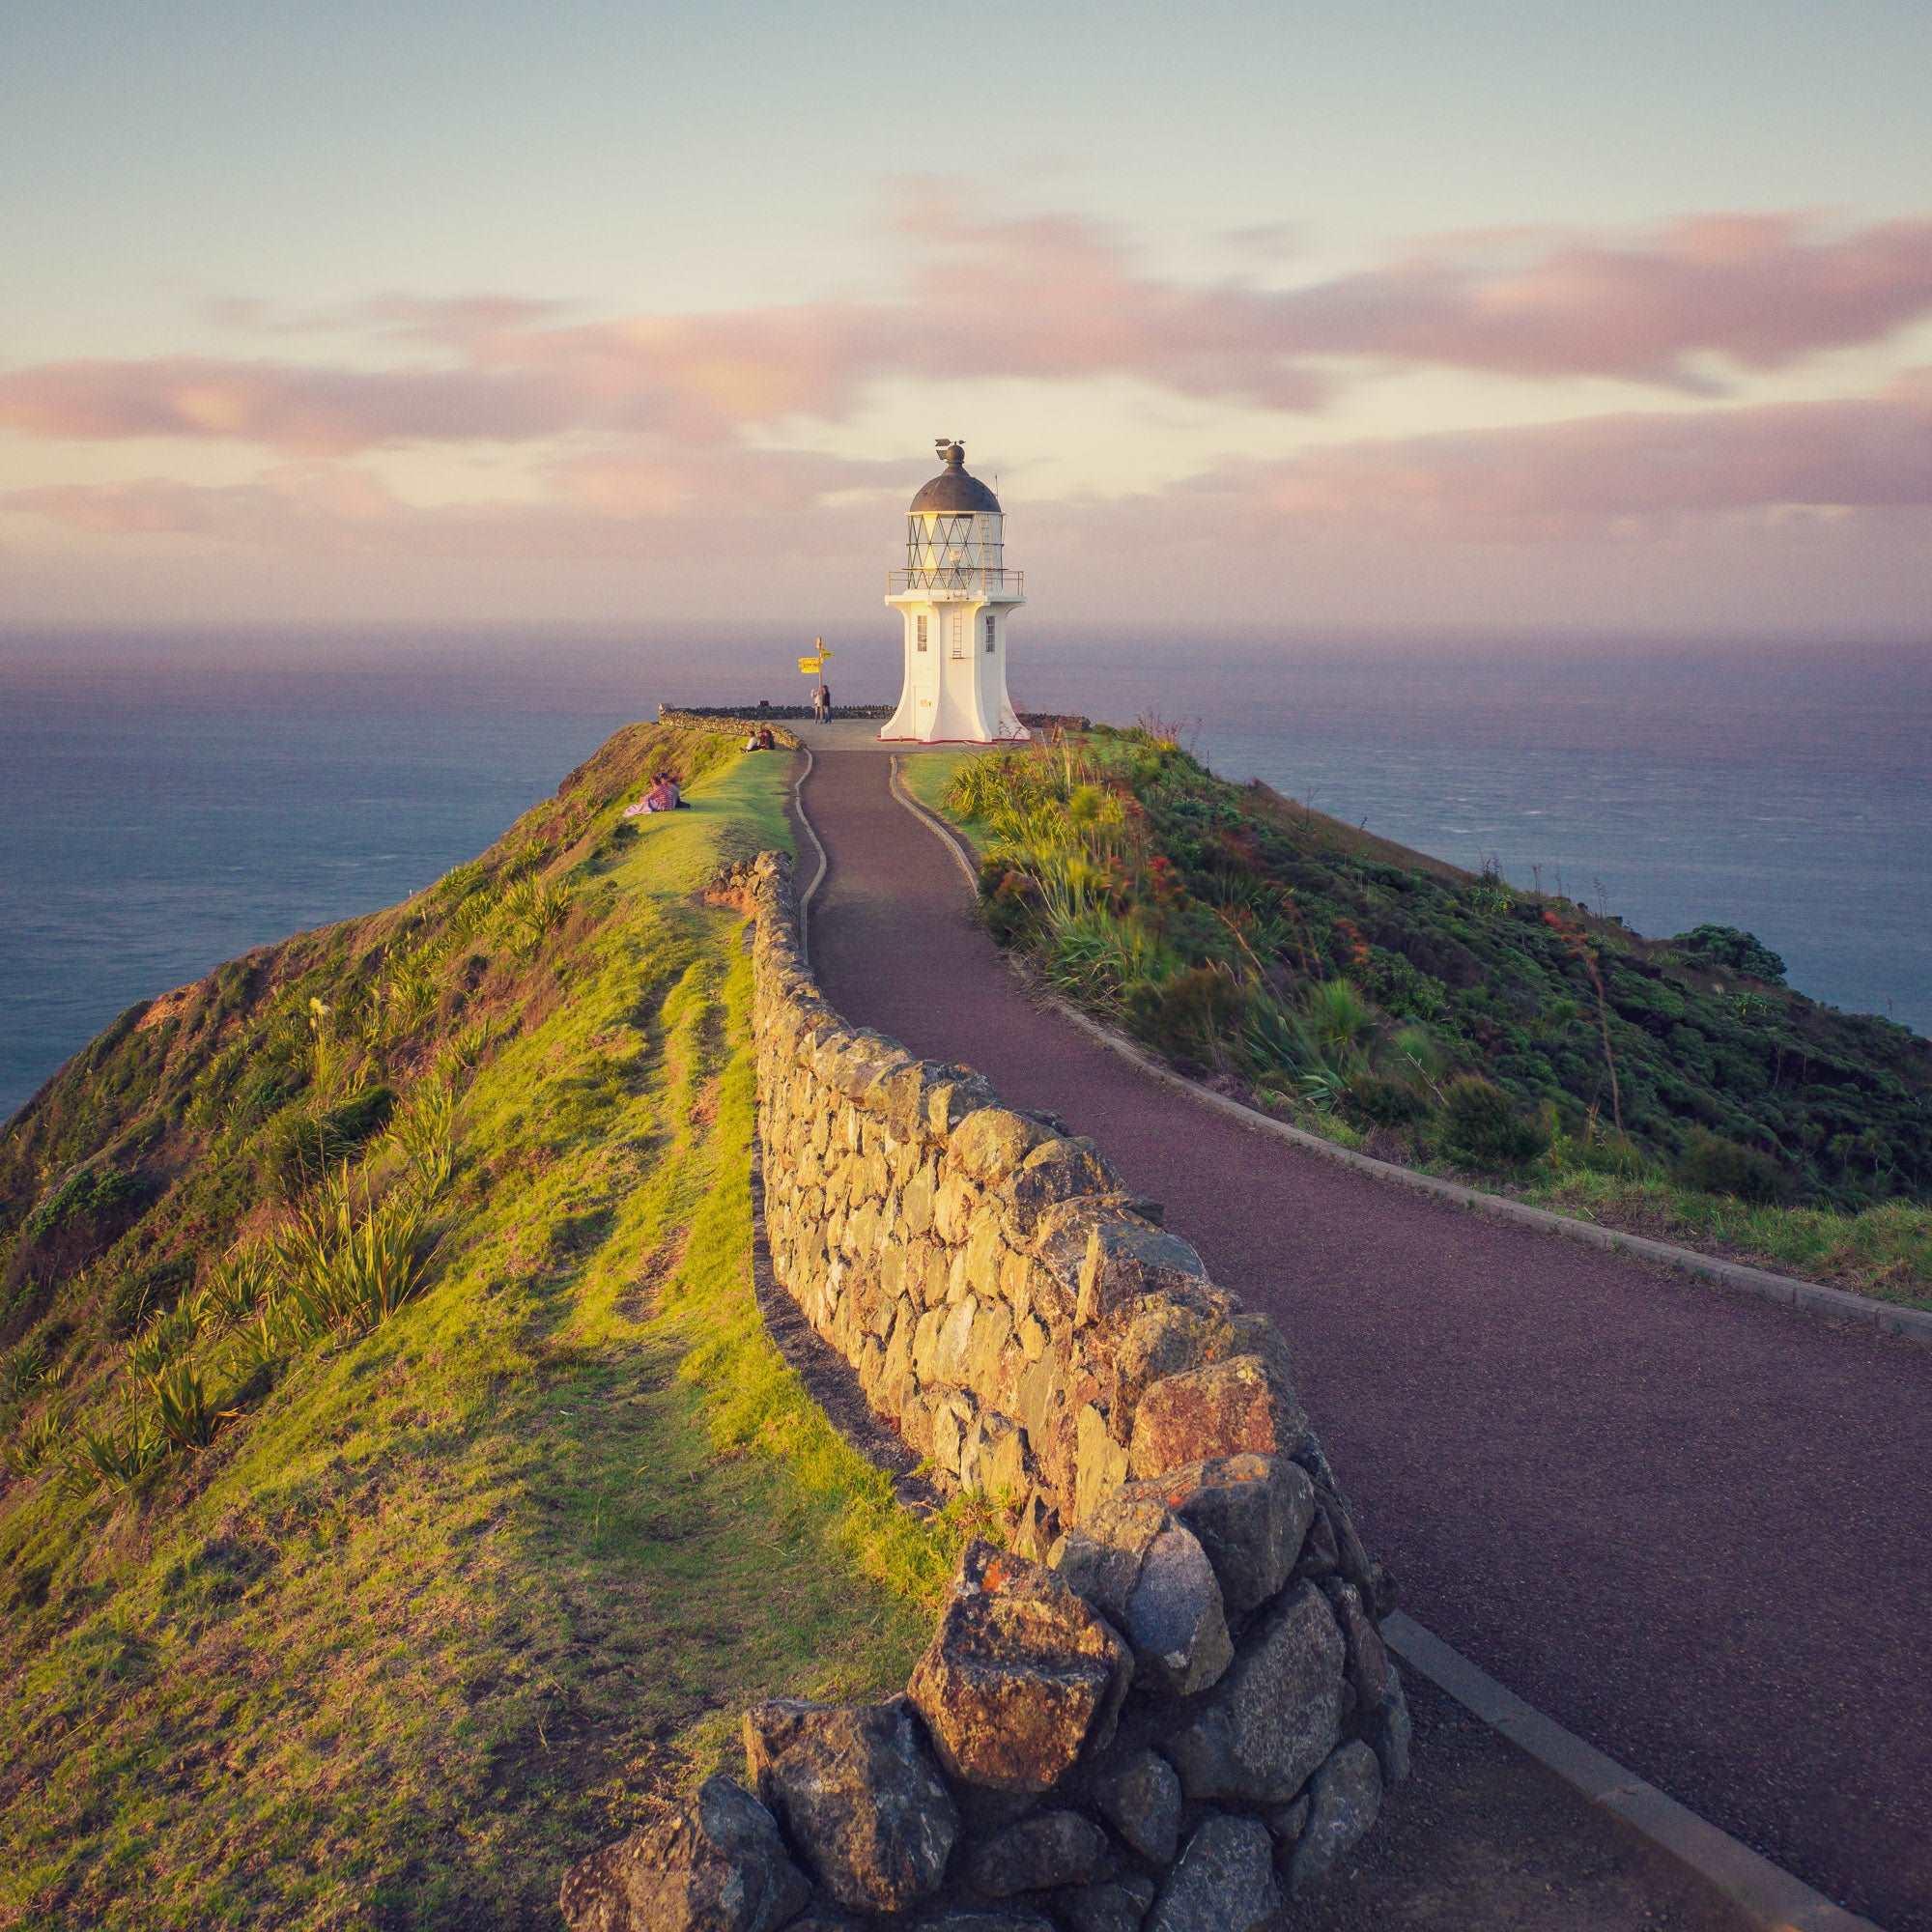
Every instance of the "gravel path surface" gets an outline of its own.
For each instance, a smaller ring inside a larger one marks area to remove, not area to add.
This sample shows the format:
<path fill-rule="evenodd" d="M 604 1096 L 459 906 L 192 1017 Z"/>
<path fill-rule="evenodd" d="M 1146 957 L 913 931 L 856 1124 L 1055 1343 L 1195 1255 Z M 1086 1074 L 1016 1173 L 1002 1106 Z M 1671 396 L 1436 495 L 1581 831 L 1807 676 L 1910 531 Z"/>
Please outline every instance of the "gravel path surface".
<path fill-rule="evenodd" d="M 974 919 L 961 876 L 934 837 L 890 795 L 888 760 L 873 751 L 823 750 L 803 797 L 832 863 L 810 921 L 813 965 L 839 1010 L 926 1055 L 980 1067 L 1011 1105 L 1051 1110 L 1097 1141 L 1132 1185 L 1167 1203 L 1169 1224 L 1197 1246 L 1216 1278 L 1278 1318 L 1298 1358 L 1300 1389 L 1378 1552 L 1402 1579 L 1404 1607 L 1525 1698 L 1760 1852 L 1892 1932 L 1932 1932 L 1932 1674 L 1923 1657 L 1932 1564 L 1932 1354 L 1409 1195 L 1277 1143 L 1156 1084 L 1032 1001 Z"/>

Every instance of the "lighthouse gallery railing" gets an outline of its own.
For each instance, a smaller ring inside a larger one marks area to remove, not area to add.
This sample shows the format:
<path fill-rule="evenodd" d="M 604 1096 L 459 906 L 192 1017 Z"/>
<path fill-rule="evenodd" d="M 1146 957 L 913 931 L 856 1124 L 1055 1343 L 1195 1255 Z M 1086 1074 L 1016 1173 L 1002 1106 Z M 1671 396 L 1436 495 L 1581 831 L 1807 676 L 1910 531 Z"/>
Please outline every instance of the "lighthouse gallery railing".
<path fill-rule="evenodd" d="M 915 569 L 899 568 L 888 572 L 888 596 L 922 590 L 1009 597 L 1024 596 L 1024 571 L 963 565 L 940 565 Z"/>

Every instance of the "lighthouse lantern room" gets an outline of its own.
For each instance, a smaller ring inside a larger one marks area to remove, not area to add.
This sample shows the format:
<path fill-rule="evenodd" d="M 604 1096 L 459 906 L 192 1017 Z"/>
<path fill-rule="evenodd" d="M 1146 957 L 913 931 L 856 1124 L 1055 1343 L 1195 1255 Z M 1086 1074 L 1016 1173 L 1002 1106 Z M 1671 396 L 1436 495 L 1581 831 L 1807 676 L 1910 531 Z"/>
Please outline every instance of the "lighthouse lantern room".
<path fill-rule="evenodd" d="M 1007 680 L 1008 626 L 1010 613 L 1024 601 L 1022 573 L 1005 567 L 1003 511 L 994 492 L 965 470 L 963 444 L 945 437 L 936 445 L 946 468 L 918 491 L 908 509 L 905 567 L 890 572 L 886 603 L 901 611 L 904 627 L 904 684 L 897 709 L 879 734 L 882 739 L 931 742 L 1021 742 L 1028 738 L 1009 696 Z"/>

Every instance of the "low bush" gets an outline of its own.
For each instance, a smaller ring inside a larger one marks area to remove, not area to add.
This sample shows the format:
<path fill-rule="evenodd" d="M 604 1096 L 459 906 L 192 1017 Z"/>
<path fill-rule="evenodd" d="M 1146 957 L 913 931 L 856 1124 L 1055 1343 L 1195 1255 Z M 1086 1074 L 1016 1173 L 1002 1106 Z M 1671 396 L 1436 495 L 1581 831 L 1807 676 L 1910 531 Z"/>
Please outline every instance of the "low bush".
<path fill-rule="evenodd" d="M 1642 1176 L 1653 1167 L 1641 1148 L 1628 1136 L 1611 1131 L 1595 1133 L 1566 1145 L 1564 1165 L 1619 1179 L 1633 1179 Z"/>
<path fill-rule="evenodd" d="M 567 888 L 530 873 L 521 876 L 503 896 L 502 907 L 520 952 L 533 954 L 547 936 L 562 924 L 570 910 L 571 895 Z"/>
<path fill-rule="evenodd" d="M 218 1331 L 234 1327 L 248 1318 L 270 1291 L 270 1281 L 265 1250 L 259 1247 L 239 1248 L 210 1269 L 192 1301 L 196 1322 Z"/>
<path fill-rule="evenodd" d="M 59 1404 L 50 1403 L 18 1425 L 7 1448 L 6 1466 L 11 1474 L 26 1476 L 54 1462 L 70 1432 L 71 1422 Z"/>
<path fill-rule="evenodd" d="M 62 1473 L 68 1488 L 82 1492 L 99 1488 L 127 1488 L 160 1462 L 163 1447 L 157 1439 L 131 1423 L 126 1430 L 111 1424 L 101 1429 L 79 1429 Z"/>
<path fill-rule="evenodd" d="M 156 1316 L 175 1307 L 192 1283 L 193 1262 L 186 1257 L 174 1257 L 121 1275 L 107 1296 L 106 1312 L 109 1333 L 119 1337 L 131 1336 Z"/>
<path fill-rule="evenodd" d="M 224 1422 L 232 1418 L 233 1411 L 218 1408 L 210 1398 L 198 1372 L 191 1363 L 178 1361 L 150 1378 L 149 1385 L 156 1435 L 169 1452 L 194 1452 L 209 1445 Z"/>
<path fill-rule="evenodd" d="M 91 1165 L 71 1175 L 32 1211 L 25 1224 L 27 1236 L 39 1240 L 82 1218 L 99 1219 L 122 1212 L 139 1203 L 145 1190 L 136 1177 L 109 1165 Z"/>
<path fill-rule="evenodd" d="M 434 1197 L 446 1185 L 451 1171 L 455 1099 L 448 1082 L 435 1075 L 418 1084 L 406 1107 L 393 1118 L 389 1129 L 389 1140 L 409 1165 L 412 1185 L 426 1198 Z"/>
<path fill-rule="evenodd" d="M 1425 1119 L 1431 1111 L 1430 1096 L 1413 1086 L 1383 1074 L 1369 1072 L 1357 1076 L 1345 1090 L 1343 1103 L 1347 1110 L 1373 1123 L 1394 1127 Z"/>
<path fill-rule="evenodd" d="M 1551 1134 L 1542 1122 L 1520 1112 L 1504 1091 L 1478 1075 L 1464 1074 L 1449 1082 L 1443 1092 L 1441 1140 L 1445 1151 L 1467 1164 L 1482 1168 L 1520 1168 L 1542 1155 L 1550 1146 Z"/>
<path fill-rule="evenodd" d="M 1136 1032 L 1160 1050 L 1194 1060 L 1217 1060 L 1224 1042 L 1240 1034 L 1247 1002 L 1241 988 L 1229 973 L 1211 963 L 1182 968 L 1158 980 L 1140 980 L 1126 988 L 1127 1015 Z"/>
<path fill-rule="evenodd" d="M 285 1341 L 294 1344 L 342 1324 L 371 1328 L 400 1307 L 422 1283 L 427 1205 L 414 1193 L 401 1190 L 378 1202 L 365 1185 L 359 1201 L 346 1167 L 273 1242 L 278 1280 L 272 1306 Z"/>
<path fill-rule="evenodd" d="M 1768 1154 L 1705 1132 L 1695 1135 L 1672 1166 L 1673 1179 L 1681 1185 L 1703 1193 L 1728 1196 L 1750 1203 L 1773 1204 L 1785 1199 L 1790 1191 L 1788 1177 L 1777 1161 Z"/>
<path fill-rule="evenodd" d="M 1774 984 L 1783 984 L 1786 969 L 1784 960 L 1749 932 L 1720 924 L 1705 923 L 1675 937 L 1670 943 L 1681 952 L 1706 966 L 1724 969 Z"/>
<path fill-rule="evenodd" d="M 184 1302 L 155 1317 L 128 1346 L 128 1365 L 131 1373 L 143 1377 L 156 1375 L 175 1361 L 191 1347 L 197 1332 L 197 1321 L 193 1307 Z"/>
<path fill-rule="evenodd" d="M 283 1200 L 296 1198 L 355 1153 L 387 1123 L 395 1108 L 395 1094 L 387 1085 L 374 1084 L 338 1104 L 317 1115 L 303 1110 L 283 1114 L 262 1135 L 261 1176 L 267 1188 Z"/>

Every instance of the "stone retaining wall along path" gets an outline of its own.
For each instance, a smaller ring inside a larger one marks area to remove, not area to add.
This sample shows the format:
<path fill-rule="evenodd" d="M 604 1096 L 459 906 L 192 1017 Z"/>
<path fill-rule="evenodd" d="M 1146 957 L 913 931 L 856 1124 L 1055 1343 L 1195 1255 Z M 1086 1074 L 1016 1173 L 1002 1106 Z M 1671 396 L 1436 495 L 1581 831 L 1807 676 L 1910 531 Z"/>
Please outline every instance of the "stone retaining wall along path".
<path fill-rule="evenodd" d="M 1384 1785 L 1406 1776 L 1409 1727 L 1401 1683 L 1377 1632 L 1389 1598 L 1294 1393 L 1283 1336 L 1214 1283 L 1152 1203 L 1129 1196 L 1095 1146 L 1009 1108 L 969 1069 L 926 1063 L 835 1013 L 803 964 L 788 862 L 766 853 L 735 878 L 756 913 L 754 1013 L 767 1235 L 776 1277 L 943 1483 L 985 1494 L 1009 1511 L 1012 1548 L 970 1547 L 936 1633 L 902 1697 L 857 1708 L 778 1699 L 746 1714 L 747 1785 L 714 1777 L 684 1809 L 583 1861 L 564 1883 L 562 1908 L 572 1927 L 760 1931 L 897 1921 L 974 1932 L 1056 1925 L 1075 1932 L 1245 1932 L 1327 1872 L 1375 1819 Z"/>

